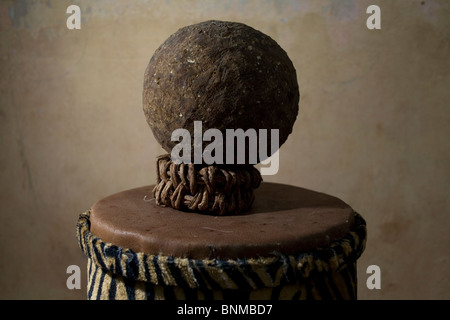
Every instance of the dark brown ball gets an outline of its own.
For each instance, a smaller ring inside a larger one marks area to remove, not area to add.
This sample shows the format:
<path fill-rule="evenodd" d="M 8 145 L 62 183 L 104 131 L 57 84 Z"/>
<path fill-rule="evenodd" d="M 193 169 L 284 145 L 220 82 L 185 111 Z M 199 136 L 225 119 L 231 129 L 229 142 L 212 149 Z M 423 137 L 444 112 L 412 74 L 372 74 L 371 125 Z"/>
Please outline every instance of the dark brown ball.
<path fill-rule="evenodd" d="M 270 37 L 242 23 L 218 21 L 208 21 L 181 28 L 167 39 L 155 52 L 146 69 L 144 80 L 143 107 L 146 118 L 156 139 L 169 154 L 178 141 L 171 141 L 171 134 L 175 129 L 182 128 L 189 130 L 193 139 L 194 121 L 203 121 L 203 132 L 210 128 L 220 129 L 223 134 L 225 146 L 225 129 L 266 129 L 279 129 L 279 146 L 283 144 L 291 132 L 298 113 L 298 107 L 300 95 L 297 80 L 296 71 L 286 52 Z M 204 141 L 203 148 L 210 143 Z M 270 152 L 270 140 L 267 148 Z"/>

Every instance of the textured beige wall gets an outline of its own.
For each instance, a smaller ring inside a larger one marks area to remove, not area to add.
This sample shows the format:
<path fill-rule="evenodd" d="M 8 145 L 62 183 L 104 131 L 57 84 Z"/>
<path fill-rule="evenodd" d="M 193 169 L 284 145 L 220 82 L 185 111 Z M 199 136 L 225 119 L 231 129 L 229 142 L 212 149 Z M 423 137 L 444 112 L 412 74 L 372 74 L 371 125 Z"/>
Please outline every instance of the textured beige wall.
<path fill-rule="evenodd" d="M 184 25 L 211 19 L 218 19 L 244 22 L 270 35 L 288 52 L 297 70 L 301 93 L 300 112 L 293 133 L 280 151 L 280 172 L 264 180 L 296 185 L 339 196 L 367 219 L 369 236 L 366 250 L 359 262 L 359 298 L 364 299 L 450 299 L 450 210 L 450 53 L 450 2 L 445 0 L 403 1 L 331 1 L 71 1 L 49 0 L 45 1 L 1 1 L 0 6 L 0 215 L 0 298 L 67 299 L 85 299 L 85 289 L 71 291 L 66 288 L 66 267 L 73 264 L 81 265 L 86 286 L 85 259 L 78 247 L 75 236 L 75 226 L 78 215 L 99 199 L 112 193 L 155 182 L 154 158 L 162 152 L 146 123 L 140 106 L 144 70 L 155 49 L 171 34 Z M 381 290 L 368 290 L 365 285 L 367 267 L 373 263 L 381 267 Z M 82 12 L 82 30 L 68 30 L 66 8 L 71 4 L 79 5 Z M 368 30 L 366 9 L 371 3 L 381 6 L 381 30 Z"/>

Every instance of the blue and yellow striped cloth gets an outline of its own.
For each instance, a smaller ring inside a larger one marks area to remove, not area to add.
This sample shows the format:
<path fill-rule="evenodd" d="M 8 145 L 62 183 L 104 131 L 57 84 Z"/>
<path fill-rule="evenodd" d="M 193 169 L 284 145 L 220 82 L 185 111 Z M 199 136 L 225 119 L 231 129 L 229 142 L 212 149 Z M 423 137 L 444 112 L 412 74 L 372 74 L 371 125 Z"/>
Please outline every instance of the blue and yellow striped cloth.
<path fill-rule="evenodd" d="M 77 235 L 80 247 L 88 259 L 88 278 L 87 299 L 162 300 L 229 300 L 275 300 L 298 299 L 305 300 L 328 299 L 357 299 L 357 279 L 356 262 L 365 249 L 367 232 L 365 220 L 355 212 L 355 227 L 341 239 L 333 242 L 328 248 L 319 248 L 313 251 L 287 255 L 278 252 L 270 256 L 231 260 L 209 259 L 205 260 L 149 254 L 121 247 L 103 241 L 90 232 L 90 210 L 78 216 Z"/>

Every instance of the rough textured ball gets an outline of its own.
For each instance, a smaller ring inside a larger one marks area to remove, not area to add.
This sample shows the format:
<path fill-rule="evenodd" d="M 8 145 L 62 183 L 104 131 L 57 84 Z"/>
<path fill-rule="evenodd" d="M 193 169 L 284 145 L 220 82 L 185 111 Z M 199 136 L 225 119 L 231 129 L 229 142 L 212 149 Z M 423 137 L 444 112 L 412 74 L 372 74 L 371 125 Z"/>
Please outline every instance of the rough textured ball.
<path fill-rule="evenodd" d="M 279 129 L 279 147 L 285 142 L 291 132 L 298 113 L 298 107 L 300 96 L 295 69 L 287 54 L 273 39 L 261 32 L 242 23 L 219 21 L 207 21 L 181 28 L 167 39 L 155 52 L 146 69 L 144 78 L 143 107 L 146 119 L 156 139 L 169 154 L 178 141 L 171 141 L 171 134 L 175 129 L 182 128 L 189 130 L 193 141 L 194 121 L 202 121 L 203 132 L 210 128 L 220 129 L 224 138 L 226 129 L 263 129 Z M 203 148 L 209 143 L 204 141 Z"/>

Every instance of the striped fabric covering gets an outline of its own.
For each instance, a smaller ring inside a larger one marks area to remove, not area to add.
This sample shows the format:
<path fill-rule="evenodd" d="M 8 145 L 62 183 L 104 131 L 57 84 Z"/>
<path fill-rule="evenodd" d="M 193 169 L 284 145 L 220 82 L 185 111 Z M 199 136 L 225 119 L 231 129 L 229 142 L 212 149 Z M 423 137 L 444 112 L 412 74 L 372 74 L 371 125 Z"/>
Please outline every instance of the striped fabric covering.
<path fill-rule="evenodd" d="M 366 241 L 366 223 L 360 215 L 355 213 L 355 228 L 341 239 L 332 243 L 329 248 L 318 249 L 310 252 L 301 252 L 295 255 L 287 255 L 279 254 L 268 257 L 230 260 L 208 259 L 203 260 L 147 254 L 107 243 L 90 233 L 89 210 L 79 216 L 77 227 L 77 235 L 80 247 L 88 258 L 88 282 L 87 295 L 88 299 L 112 299 L 143 300 L 165 299 L 196 300 L 210 299 L 214 300 L 243 299 L 257 299 L 261 300 L 278 299 L 357 299 L 357 281 L 356 262 L 364 250 Z"/>

